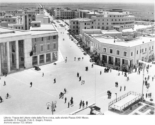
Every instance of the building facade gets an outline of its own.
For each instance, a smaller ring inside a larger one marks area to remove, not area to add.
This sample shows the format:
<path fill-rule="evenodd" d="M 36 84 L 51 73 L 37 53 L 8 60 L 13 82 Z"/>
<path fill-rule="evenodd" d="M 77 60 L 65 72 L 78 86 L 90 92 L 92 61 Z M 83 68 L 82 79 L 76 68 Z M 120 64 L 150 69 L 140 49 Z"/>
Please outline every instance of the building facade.
<path fill-rule="evenodd" d="M 115 38 L 108 35 L 95 34 L 93 35 L 84 35 L 85 38 L 82 39 L 85 44 L 89 47 L 91 52 L 97 52 L 100 56 L 100 60 L 102 63 L 102 64 L 110 67 L 117 68 L 122 70 L 125 69 L 127 70 L 135 65 L 135 66 L 138 65 L 139 60 L 145 61 L 148 62 L 153 61 L 155 57 L 155 49 L 154 51 L 155 45 L 155 39 L 151 37 L 141 37 L 136 39 L 125 41 L 127 40 L 119 39 L 115 39 Z"/>
<path fill-rule="evenodd" d="M 58 34 L 56 30 L 50 31 L 22 31 L 14 30 L 6 28 L 1 27 L 0 40 L 0 75 L 4 75 L 5 73 L 9 73 L 18 71 L 18 70 L 27 68 L 31 68 L 34 66 L 38 65 L 38 66 L 56 61 L 58 58 Z"/>

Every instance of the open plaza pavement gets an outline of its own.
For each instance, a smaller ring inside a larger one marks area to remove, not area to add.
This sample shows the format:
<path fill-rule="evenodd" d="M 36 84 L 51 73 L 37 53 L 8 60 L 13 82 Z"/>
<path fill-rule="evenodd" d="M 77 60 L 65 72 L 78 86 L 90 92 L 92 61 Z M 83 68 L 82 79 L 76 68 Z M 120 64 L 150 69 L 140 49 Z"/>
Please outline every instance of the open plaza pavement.
<path fill-rule="evenodd" d="M 88 101 L 88 105 L 95 103 L 100 107 L 103 113 L 108 110 L 108 103 L 117 97 L 115 94 L 116 92 L 118 97 L 130 91 L 136 92 L 140 94 L 142 93 L 142 89 L 143 73 L 139 74 L 135 73 L 128 74 L 130 79 L 128 82 L 126 76 L 125 78 L 121 71 L 118 77 L 118 71 L 114 70 L 108 73 L 104 73 L 104 67 L 94 65 L 93 69 L 91 66 L 92 64 L 88 55 L 84 55 L 81 48 L 79 48 L 75 42 L 71 41 L 64 27 L 60 27 L 57 22 L 57 29 L 59 33 L 59 58 L 55 66 L 53 63 L 41 66 L 40 65 L 41 70 L 37 71 L 33 68 L 25 70 L 10 74 L 6 77 L 1 77 L 0 82 L 0 95 L 3 99 L 3 101 L 0 105 L 0 115 L 12 114 L 10 115 L 20 114 L 29 115 L 27 114 L 35 115 L 42 114 L 47 115 L 51 115 L 51 108 L 47 109 L 47 102 L 56 102 L 56 110 L 53 115 L 68 115 L 73 112 L 79 109 L 79 105 L 80 101 Z M 148 90 L 144 85 L 144 94 L 152 92 L 152 98 L 154 98 L 154 93 L 155 81 L 152 81 L 152 77 L 149 82 L 151 87 Z M 63 96 L 67 98 L 67 104 L 64 99 L 59 99 L 59 94 L 64 91 L 66 87 L 67 93 Z M 150 76 L 154 76 L 155 74 L 155 65 L 152 65 L 149 71 Z M 68 103 L 70 100 L 73 96 L 74 105 L 68 108 Z M 77 71 L 86 84 L 81 85 L 81 82 L 77 76 Z M 112 98 L 110 99 L 107 98 L 107 92 L 108 90 L 112 92 Z M 5 99 L 7 93 L 9 93 L 10 97 L 11 98 Z M 115 88 L 115 82 L 118 82 L 119 86 Z M 77 61 L 78 56 L 79 58 L 85 57 L 79 61 Z M 84 71 L 86 66 L 88 66 L 88 71 Z M 30 87 L 30 82 L 33 82 L 32 87 Z M 56 78 L 56 83 L 53 82 L 54 78 Z M 4 87 L 4 80 L 7 83 Z M 149 75 L 145 71 L 145 76 Z M 120 92 L 120 86 L 122 86 L 122 90 Z M 126 86 L 126 90 L 124 92 L 124 86 Z M 65 62 L 66 56 L 67 58 L 67 62 Z M 74 61 L 74 57 L 76 57 L 76 61 Z M 103 73 L 100 76 L 100 71 Z M 44 76 L 41 75 L 44 73 Z"/>

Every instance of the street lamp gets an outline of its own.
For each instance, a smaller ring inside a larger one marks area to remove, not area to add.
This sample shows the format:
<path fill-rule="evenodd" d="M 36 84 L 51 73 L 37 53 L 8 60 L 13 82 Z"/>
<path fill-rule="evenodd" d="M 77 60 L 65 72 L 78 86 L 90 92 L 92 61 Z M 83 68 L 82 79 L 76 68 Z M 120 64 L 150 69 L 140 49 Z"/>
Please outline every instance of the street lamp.
<path fill-rule="evenodd" d="M 116 103 L 117 101 L 117 93 L 115 93 L 116 97 Z"/>
<path fill-rule="evenodd" d="M 53 100 L 51 104 L 51 102 L 48 102 L 46 103 L 47 109 L 50 109 L 51 106 L 51 110 L 53 116 L 53 112 L 54 112 L 56 107 L 56 103 L 53 103 Z"/>

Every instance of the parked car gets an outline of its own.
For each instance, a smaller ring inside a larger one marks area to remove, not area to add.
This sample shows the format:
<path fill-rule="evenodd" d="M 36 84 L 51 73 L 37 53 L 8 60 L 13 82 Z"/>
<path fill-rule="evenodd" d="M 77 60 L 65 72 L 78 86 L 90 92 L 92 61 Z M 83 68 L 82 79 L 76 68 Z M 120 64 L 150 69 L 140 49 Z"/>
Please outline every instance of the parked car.
<path fill-rule="evenodd" d="M 35 70 L 40 71 L 41 70 L 38 66 L 34 66 Z"/>

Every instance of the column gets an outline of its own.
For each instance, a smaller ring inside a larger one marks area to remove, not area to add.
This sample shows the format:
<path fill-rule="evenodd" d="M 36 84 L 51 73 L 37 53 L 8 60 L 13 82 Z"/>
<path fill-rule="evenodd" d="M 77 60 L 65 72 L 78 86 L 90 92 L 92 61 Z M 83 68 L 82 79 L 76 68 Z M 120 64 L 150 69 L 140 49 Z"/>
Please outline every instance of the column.
<path fill-rule="evenodd" d="M 41 64 L 40 63 L 39 61 L 40 59 L 40 55 L 38 55 L 37 58 L 37 65 Z"/>
<path fill-rule="evenodd" d="M 122 67 L 122 59 L 120 57 L 120 67 Z"/>
<path fill-rule="evenodd" d="M 18 44 L 18 40 L 15 42 L 16 46 L 16 69 L 19 69 L 19 49 L 18 46 L 19 48 Z"/>
<path fill-rule="evenodd" d="M 115 66 L 115 57 L 113 57 L 113 66 Z"/>
<path fill-rule="evenodd" d="M 46 63 L 46 52 L 44 55 L 44 63 Z"/>
<path fill-rule="evenodd" d="M 51 52 L 51 62 L 53 62 L 53 52 Z"/>
<path fill-rule="evenodd" d="M 109 56 L 107 56 L 107 64 L 109 64 Z"/>
<path fill-rule="evenodd" d="M 0 55 L 0 76 L 1 74 L 1 53 Z M 1 52 L 1 51 L 0 50 L 0 52 Z"/>
<path fill-rule="evenodd" d="M 7 42 L 7 62 L 8 74 L 10 71 L 10 55 L 9 42 Z"/>

